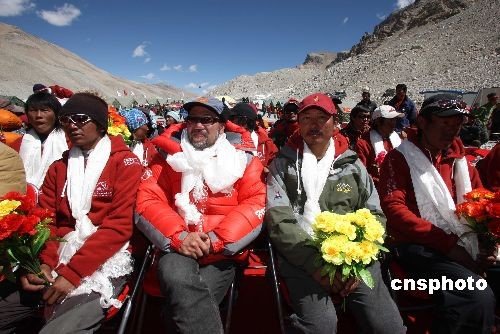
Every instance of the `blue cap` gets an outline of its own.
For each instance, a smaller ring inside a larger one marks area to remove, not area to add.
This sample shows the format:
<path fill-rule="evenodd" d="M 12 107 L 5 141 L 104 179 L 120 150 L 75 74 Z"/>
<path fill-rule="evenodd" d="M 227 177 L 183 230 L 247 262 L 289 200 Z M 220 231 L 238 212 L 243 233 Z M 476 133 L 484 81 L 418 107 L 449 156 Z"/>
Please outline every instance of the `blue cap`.
<path fill-rule="evenodd" d="M 208 96 L 201 96 L 203 97 L 199 97 L 194 100 L 184 104 L 182 109 L 184 109 L 189 113 L 192 108 L 196 106 L 200 106 L 205 107 L 214 112 L 218 115 L 222 115 L 221 114 L 224 108 L 224 104 L 219 100 L 214 97 Z"/>
<path fill-rule="evenodd" d="M 127 126 L 130 130 L 132 132 L 133 132 L 142 126 L 148 124 L 148 121 L 145 115 L 142 111 L 138 109 L 133 108 L 131 109 L 127 109 L 120 112 L 120 114 L 121 114 L 125 117 Z"/>

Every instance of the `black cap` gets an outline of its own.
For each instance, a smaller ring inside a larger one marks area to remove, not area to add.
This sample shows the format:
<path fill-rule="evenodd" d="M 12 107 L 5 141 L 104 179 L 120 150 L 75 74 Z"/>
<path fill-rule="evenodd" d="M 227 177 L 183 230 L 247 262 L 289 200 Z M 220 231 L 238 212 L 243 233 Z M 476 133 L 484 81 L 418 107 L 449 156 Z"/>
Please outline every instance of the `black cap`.
<path fill-rule="evenodd" d="M 458 115 L 468 115 L 465 102 L 462 101 L 462 95 L 446 94 L 438 94 L 425 99 L 422 105 L 419 115 L 435 115 L 439 117 L 448 117 Z"/>
<path fill-rule="evenodd" d="M 246 117 L 251 120 L 255 120 L 257 119 L 257 115 L 254 110 L 248 103 L 240 102 L 235 105 L 231 110 L 231 115 L 234 116 L 242 116 Z"/>

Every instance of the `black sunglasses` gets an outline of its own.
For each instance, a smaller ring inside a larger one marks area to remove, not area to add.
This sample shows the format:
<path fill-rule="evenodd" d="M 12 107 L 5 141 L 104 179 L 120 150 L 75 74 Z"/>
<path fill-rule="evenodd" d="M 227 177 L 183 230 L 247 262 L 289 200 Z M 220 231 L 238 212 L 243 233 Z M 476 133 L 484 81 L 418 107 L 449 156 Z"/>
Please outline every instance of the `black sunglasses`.
<path fill-rule="evenodd" d="M 75 124 L 77 127 L 81 127 L 86 124 L 92 121 L 91 117 L 85 114 L 75 114 L 71 115 L 64 115 L 59 117 L 59 121 L 63 126 L 67 126 L 71 123 Z"/>
<path fill-rule="evenodd" d="M 217 122 L 219 122 L 219 118 L 218 117 L 206 116 L 187 116 L 185 119 L 186 122 L 192 125 L 200 123 L 203 125 L 211 125 Z"/>

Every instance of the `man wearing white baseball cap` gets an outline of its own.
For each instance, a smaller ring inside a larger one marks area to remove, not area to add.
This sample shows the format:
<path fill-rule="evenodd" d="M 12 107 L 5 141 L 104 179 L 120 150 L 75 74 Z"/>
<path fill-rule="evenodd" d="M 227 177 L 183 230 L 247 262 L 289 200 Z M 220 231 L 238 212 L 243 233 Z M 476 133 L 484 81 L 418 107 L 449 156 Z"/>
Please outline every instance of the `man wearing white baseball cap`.
<path fill-rule="evenodd" d="M 379 169 L 387 153 L 398 146 L 401 142 L 402 138 L 395 130 L 398 118 L 404 117 L 404 113 L 397 112 L 394 107 L 387 105 L 382 105 L 374 110 L 371 117 L 372 121 L 371 130 L 363 135 L 356 143 L 355 149 L 360 159 L 366 167 L 374 182 L 378 189 Z"/>

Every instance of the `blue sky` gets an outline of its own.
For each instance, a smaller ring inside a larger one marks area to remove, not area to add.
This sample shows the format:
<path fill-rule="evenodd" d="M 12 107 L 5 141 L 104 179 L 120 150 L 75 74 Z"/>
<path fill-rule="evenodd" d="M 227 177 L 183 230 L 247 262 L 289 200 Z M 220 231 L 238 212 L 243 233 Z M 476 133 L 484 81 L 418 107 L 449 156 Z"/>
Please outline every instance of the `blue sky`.
<path fill-rule="evenodd" d="M 202 93 L 239 75 L 268 71 L 297 66 L 303 62 L 308 52 L 347 50 L 358 41 L 365 32 L 371 33 L 375 25 L 392 12 L 409 4 L 415 0 L 249 0 L 245 1 L 213 0 L 145 0 L 141 1 L 121 0 L 0 0 L 0 21 L 20 28 L 26 32 L 65 48 L 111 74 L 137 82 L 152 83 L 162 82 L 197 93 Z"/>

